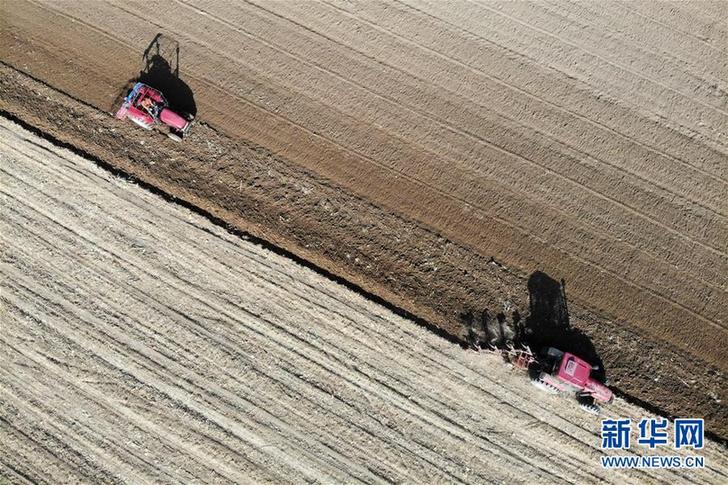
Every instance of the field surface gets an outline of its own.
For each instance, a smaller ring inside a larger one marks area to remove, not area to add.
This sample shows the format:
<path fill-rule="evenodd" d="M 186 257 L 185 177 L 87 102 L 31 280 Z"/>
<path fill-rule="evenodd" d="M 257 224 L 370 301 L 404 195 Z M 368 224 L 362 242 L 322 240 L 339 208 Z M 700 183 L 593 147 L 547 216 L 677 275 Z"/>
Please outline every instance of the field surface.
<path fill-rule="evenodd" d="M 702 452 L 708 466 L 701 470 L 606 472 L 599 466 L 599 419 L 581 412 L 571 400 L 542 394 L 493 356 L 460 348 L 298 264 L 230 234 L 204 218 L 128 182 L 3 120 L 0 124 L 0 221 L 2 308 L 0 348 L 0 481 L 54 483 L 96 480 L 107 482 L 300 482 L 307 480 L 347 482 L 503 482 L 718 483 L 728 479 L 728 458 L 723 447 L 710 442 Z M 606 415 L 639 419 L 645 412 L 618 399 Z M 622 454 L 643 454 L 649 449 L 636 446 Z"/>
<path fill-rule="evenodd" d="M 1 39 L 5 78 L 3 109 L 110 163 L 274 243 L 463 339 L 473 332 L 464 314 L 516 323 L 529 309 L 525 282 L 536 269 L 566 282 L 573 326 L 587 335 L 618 388 L 670 414 L 704 415 L 715 433 L 728 437 L 726 381 L 728 337 L 728 113 L 726 4 L 722 2 L 455 2 L 317 2 L 117 1 L 103 2 L 22 1 L 4 5 Z M 160 159 L 151 166 L 133 134 L 123 140 L 93 128 L 103 123 L 86 108 L 109 111 L 128 81 L 139 75 L 141 56 L 159 32 L 179 41 L 180 51 L 174 63 L 194 98 L 184 100 L 204 122 L 182 152 L 157 137 L 142 149 Z M 74 121 L 46 94 L 33 101 L 12 98 L 19 71 L 84 103 Z M 262 170 L 252 173 L 236 142 L 255 153 Z M 269 176 L 284 171 L 290 179 Z"/>

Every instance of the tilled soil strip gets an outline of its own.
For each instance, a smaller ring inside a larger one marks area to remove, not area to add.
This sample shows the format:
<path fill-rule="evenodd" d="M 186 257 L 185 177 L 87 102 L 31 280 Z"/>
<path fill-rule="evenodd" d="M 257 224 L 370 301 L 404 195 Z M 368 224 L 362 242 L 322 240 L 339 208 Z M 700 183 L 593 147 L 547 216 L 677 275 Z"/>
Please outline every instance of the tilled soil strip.
<path fill-rule="evenodd" d="M 323 179 L 260 148 L 225 137 L 210 127 L 199 123 L 184 144 L 175 144 L 155 132 L 144 132 L 50 88 L 4 64 L 0 66 L 0 108 L 8 115 L 134 178 L 188 204 L 234 228 L 249 233 L 378 299 L 465 344 L 486 344 L 490 338 L 522 326 L 529 318 L 529 276 L 508 268 L 415 223 L 384 210 L 345 191 Z M 722 440 L 728 437 L 728 408 L 720 403 L 725 397 L 725 377 L 718 368 L 680 352 L 668 343 L 649 338 L 619 322 L 601 318 L 580 305 L 570 304 L 568 311 L 571 330 L 550 328 L 539 340 L 547 342 L 562 335 L 603 361 L 612 385 L 656 411 L 673 416 L 704 416 L 711 435 Z"/>

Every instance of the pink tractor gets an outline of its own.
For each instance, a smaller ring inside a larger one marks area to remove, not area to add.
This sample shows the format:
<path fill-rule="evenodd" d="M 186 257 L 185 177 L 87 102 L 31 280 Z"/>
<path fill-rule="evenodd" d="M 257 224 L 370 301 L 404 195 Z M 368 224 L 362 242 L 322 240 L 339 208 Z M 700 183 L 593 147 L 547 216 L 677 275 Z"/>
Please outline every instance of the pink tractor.
<path fill-rule="evenodd" d="M 518 350 L 511 345 L 507 349 L 493 350 L 503 356 L 504 360 L 517 368 L 527 370 L 535 386 L 552 393 L 573 393 L 582 407 L 587 411 L 596 414 L 600 413 L 596 401 L 610 404 L 613 400 L 613 393 L 607 386 L 592 376 L 592 371 L 597 370 L 598 366 L 593 366 L 573 354 L 550 347 L 537 358 L 527 346 Z"/>
<path fill-rule="evenodd" d="M 145 129 L 150 130 L 158 121 L 170 128 L 169 137 L 176 141 L 180 141 L 189 131 L 195 118 L 191 115 L 183 116 L 170 109 L 166 100 L 160 91 L 142 83 L 137 83 L 124 99 L 122 104 L 115 116 L 119 119 L 128 119 Z"/>
<path fill-rule="evenodd" d="M 535 386 L 556 393 L 574 393 L 582 407 L 588 411 L 597 414 L 599 410 L 595 403 L 597 401 L 609 404 L 613 401 L 613 393 L 607 386 L 592 377 L 592 371 L 597 370 L 598 366 L 593 366 L 573 354 L 549 347 L 541 358 L 531 370 L 532 380 Z"/>

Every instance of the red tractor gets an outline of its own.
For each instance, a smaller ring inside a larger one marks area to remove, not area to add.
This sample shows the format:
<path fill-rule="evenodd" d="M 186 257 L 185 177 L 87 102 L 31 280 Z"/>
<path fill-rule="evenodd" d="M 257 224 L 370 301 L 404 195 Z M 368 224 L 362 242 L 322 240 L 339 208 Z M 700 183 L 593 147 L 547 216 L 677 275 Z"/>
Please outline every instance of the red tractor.
<path fill-rule="evenodd" d="M 158 121 L 170 128 L 169 137 L 176 141 L 180 141 L 189 131 L 195 118 L 191 115 L 183 116 L 170 109 L 165 98 L 159 90 L 142 83 L 137 83 L 124 99 L 121 106 L 115 116 L 119 119 L 128 119 L 145 129 L 151 129 Z"/>
<path fill-rule="evenodd" d="M 544 390 L 555 393 L 574 393 L 581 406 L 587 411 L 598 414 L 599 409 L 595 403 L 598 401 L 609 404 L 613 401 L 613 393 L 607 386 L 592 376 L 592 371 L 597 370 L 598 366 L 593 366 L 573 354 L 550 347 L 538 359 L 534 356 L 529 348 L 520 349 L 510 348 L 499 351 L 506 361 L 517 367 L 528 371 L 534 385 Z"/>

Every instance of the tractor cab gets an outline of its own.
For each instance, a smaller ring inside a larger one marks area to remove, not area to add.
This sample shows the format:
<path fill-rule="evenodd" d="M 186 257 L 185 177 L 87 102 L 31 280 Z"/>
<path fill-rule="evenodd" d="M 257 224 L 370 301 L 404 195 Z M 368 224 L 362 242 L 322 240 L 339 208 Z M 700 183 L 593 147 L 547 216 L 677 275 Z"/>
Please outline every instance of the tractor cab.
<path fill-rule="evenodd" d="M 151 129 L 158 118 L 160 110 L 167 104 L 165 99 L 160 92 L 142 83 L 137 83 L 125 99 L 116 116 L 121 119 L 127 118 L 138 125 L 146 129 Z"/>

